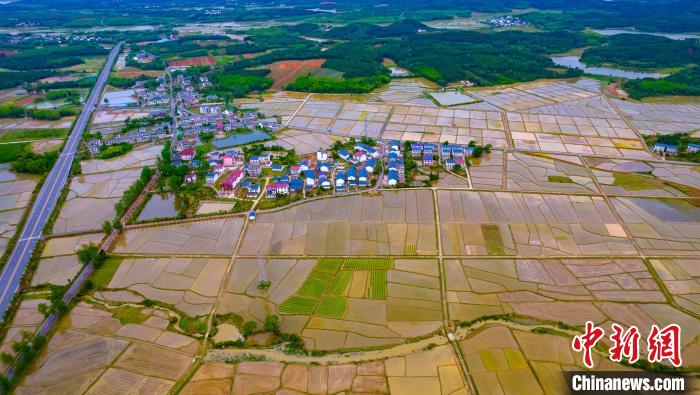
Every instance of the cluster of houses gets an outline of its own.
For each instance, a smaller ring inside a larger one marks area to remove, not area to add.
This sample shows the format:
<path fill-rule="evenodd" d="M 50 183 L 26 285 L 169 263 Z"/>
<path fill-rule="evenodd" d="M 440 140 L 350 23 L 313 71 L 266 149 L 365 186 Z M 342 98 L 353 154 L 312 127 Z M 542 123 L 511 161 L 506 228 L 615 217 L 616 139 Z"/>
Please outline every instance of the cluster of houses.
<path fill-rule="evenodd" d="M 130 132 L 117 134 L 112 136 L 88 140 L 85 144 L 91 155 L 96 155 L 100 153 L 102 147 L 126 143 L 131 144 L 140 144 L 155 141 L 161 141 L 171 137 L 170 123 L 166 122 L 162 122 L 152 126 L 142 127 Z M 152 112 L 149 116 L 152 118 L 156 118 L 164 116 L 165 112 Z"/>
<path fill-rule="evenodd" d="M 135 85 L 136 95 L 140 104 L 144 106 L 163 106 L 168 105 L 170 101 L 165 82 L 164 77 L 158 77 L 158 86 L 153 90 L 144 89 L 145 81 L 137 81 Z"/>
<path fill-rule="evenodd" d="M 177 94 L 177 101 L 183 103 L 187 105 L 196 104 L 200 102 L 200 96 L 196 88 L 189 79 L 185 78 L 184 74 L 179 74 L 176 79 L 176 83 L 180 90 Z"/>
<path fill-rule="evenodd" d="M 673 155 L 674 156 L 679 154 L 680 150 L 678 145 L 657 142 L 650 148 L 655 152 L 659 154 Z M 684 151 L 690 153 L 695 153 L 700 152 L 700 143 L 689 143 Z"/>
<path fill-rule="evenodd" d="M 263 191 L 265 198 L 273 198 L 316 190 L 342 192 L 352 188 L 365 188 L 370 186 L 372 181 L 384 159 L 380 149 L 358 142 L 353 148 L 352 153 L 345 150 L 340 150 L 340 160 L 334 160 L 328 152 L 323 151 L 301 158 L 298 164 L 291 166 L 280 165 L 277 160 L 287 153 L 283 151 L 272 151 L 249 157 L 246 161 L 243 151 L 231 150 L 210 152 L 207 157 L 211 170 L 206 176 L 207 183 L 216 184 L 221 179 L 219 190 L 222 194 L 230 194 L 241 189 L 245 191 L 245 196 L 255 198 Z M 403 169 L 403 162 L 398 141 L 393 141 L 388 147 L 388 178 L 385 177 L 385 183 L 394 187 L 400 182 Z M 249 179 L 261 176 L 265 168 L 275 175 L 262 191 L 261 185 Z M 196 150 L 190 147 L 179 150 L 179 159 L 192 161 Z M 197 181 L 193 176 L 185 180 Z"/>
<path fill-rule="evenodd" d="M 424 166 L 432 166 L 438 164 L 437 160 L 438 156 L 442 159 L 446 168 L 450 170 L 455 169 L 458 165 L 463 169 L 466 165 L 466 159 L 473 154 L 475 147 L 455 144 L 442 144 L 418 142 L 411 145 L 411 156 L 420 159 Z"/>
<path fill-rule="evenodd" d="M 230 109 L 226 109 L 219 103 L 208 103 L 199 105 L 199 114 L 188 111 L 181 111 L 181 115 L 180 126 L 183 130 L 183 134 L 196 135 L 203 132 L 229 132 L 241 128 L 245 128 L 249 129 L 260 128 L 270 130 L 276 132 L 284 126 L 277 123 L 275 119 L 260 119 L 259 115 L 254 112 L 238 113 Z"/>

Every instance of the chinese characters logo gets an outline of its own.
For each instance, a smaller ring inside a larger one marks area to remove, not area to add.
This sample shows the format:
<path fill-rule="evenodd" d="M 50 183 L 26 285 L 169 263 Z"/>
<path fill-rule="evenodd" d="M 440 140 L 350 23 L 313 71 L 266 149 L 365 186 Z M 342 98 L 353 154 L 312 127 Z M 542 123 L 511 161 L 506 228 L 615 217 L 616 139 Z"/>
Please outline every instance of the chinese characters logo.
<path fill-rule="evenodd" d="M 647 341 L 647 358 L 649 362 L 662 362 L 666 360 L 676 367 L 680 367 L 682 363 L 680 348 L 681 328 L 676 324 L 672 324 L 660 329 L 657 325 L 652 325 Z M 640 357 L 640 342 L 641 334 L 637 327 L 631 326 L 626 330 L 620 325 L 613 323 L 612 327 L 613 333 L 609 336 L 613 344 L 609 349 L 609 359 L 614 362 L 621 362 L 624 356 L 631 363 L 637 362 Z M 592 350 L 605 334 L 604 328 L 596 327 L 591 321 L 586 321 L 584 334 L 574 337 L 572 341 L 572 347 L 575 352 L 583 352 L 583 362 L 586 367 L 593 368 Z"/>

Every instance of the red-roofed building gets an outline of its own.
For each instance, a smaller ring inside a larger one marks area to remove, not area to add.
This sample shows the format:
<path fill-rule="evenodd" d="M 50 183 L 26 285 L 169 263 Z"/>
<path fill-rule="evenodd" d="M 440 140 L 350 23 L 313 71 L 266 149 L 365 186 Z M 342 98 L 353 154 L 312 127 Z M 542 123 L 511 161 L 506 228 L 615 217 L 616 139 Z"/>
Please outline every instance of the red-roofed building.
<path fill-rule="evenodd" d="M 180 158 L 183 160 L 187 161 L 191 161 L 195 157 L 196 151 L 193 147 L 188 147 L 183 149 L 180 152 Z"/>
<path fill-rule="evenodd" d="M 222 183 L 221 187 L 224 192 L 232 192 L 240 183 L 244 179 L 245 175 L 244 171 L 236 170 L 226 177 Z"/>

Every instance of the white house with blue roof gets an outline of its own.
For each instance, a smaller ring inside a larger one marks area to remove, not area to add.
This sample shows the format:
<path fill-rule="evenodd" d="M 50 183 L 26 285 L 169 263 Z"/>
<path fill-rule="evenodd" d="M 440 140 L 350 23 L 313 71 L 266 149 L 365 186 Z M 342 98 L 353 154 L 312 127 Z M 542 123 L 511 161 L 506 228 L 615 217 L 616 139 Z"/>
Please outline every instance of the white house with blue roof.
<path fill-rule="evenodd" d="M 652 151 L 659 153 L 665 153 L 670 155 L 674 155 L 678 154 L 678 147 L 679 146 L 670 144 L 662 143 L 657 142 L 651 147 Z"/>

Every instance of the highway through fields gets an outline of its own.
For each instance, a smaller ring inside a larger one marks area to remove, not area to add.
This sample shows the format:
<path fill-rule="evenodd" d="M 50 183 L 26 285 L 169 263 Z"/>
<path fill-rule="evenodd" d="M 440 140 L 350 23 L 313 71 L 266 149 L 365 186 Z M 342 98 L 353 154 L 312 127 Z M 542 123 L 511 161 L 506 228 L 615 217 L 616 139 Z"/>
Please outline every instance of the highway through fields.
<path fill-rule="evenodd" d="M 112 66 L 121 49 L 121 42 L 113 48 L 82 111 L 77 120 L 60 156 L 47 176 L 43 185 L 34 202 L 28 217 L 10 256 L 0 275 L 0 317 L 4 316 L 18 288 L 37 242 L 42 235 L 42 231 L 55 206 L 69 175 L 76 152 L 84 131 L 98 102 L 104 88 Z"/>

